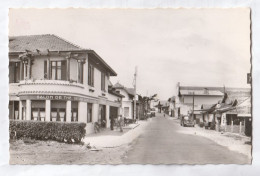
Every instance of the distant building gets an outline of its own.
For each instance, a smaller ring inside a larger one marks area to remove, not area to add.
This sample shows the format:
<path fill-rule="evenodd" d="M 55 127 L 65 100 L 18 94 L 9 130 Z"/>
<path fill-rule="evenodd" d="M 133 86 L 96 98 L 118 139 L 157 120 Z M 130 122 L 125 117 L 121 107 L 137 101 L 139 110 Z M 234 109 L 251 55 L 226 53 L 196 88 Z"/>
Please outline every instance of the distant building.
<path fill-rule="evenodd" d="M 170 102 L 167 100 L 160 100 L 158 104 L 159 112 L 160 112 L 170 115 Z"/>
<path fill-rule="evenodd" d="M 152 108 L 157 112 L 159 112 L 158 106 L 159 102 L 159 100 L 157 99 L 155 100 L 151 100 L 150 103 L 150 109 L 152 109 Z"/>
<path fill-rule="evenodd" d="M 123 95 L 124 96 L 122 100 L 122 112 L 121 112 L 124 117 L 127 118 L 133 119 L 134 118 L 133 113 L 134 115 L 134 88 L 129 88 L 125 87 L 121 84 L 118 81 L 113 87 L 117 90 L 115 91 Z"/>
<path fill-rule="evenodd" d="M 171 117 L 175 117 L 176 103 L 176 99 L 175 101 L 176 97 L 174 96 L 172 96 L 172 97 L 168 99 L 169 105 L 169 114 Z"/>
<path fill-rule="evenodd" d="M 251 105 L 251 88 L 233 88 L 225 87 L 227 88 L 219 87 L 203 87 L 185 86 L 181 86 L 178 82 L 177 89 L 178 95 L 176 98 L 176 115 L 180 116 L 192 113 L 193 103 L 193 97 L 194 99 L 194 118 L 197 124 L 204 126 L 206 122 L 208 124 L 212 124 L 211 127 L 215 129 L 215 124 L 219 125 L 220 130 L 236 132 L 244 132 L 250 135 L 251 131 Z M 243 129 L 241 131 L 241 124 Z"/>
<path fill-rule="evenodd" d="M 192 112 L 193 106 L 193 99 L 194 101 L 194 109 L 200 109 L 201 104 L 213 104 L 215 103 L 222 98 L 223 94 L 223 92 L 221 92 L 219 88 L 217 89 L 212 89 L 212 87 L 203 87 L 185 86 L 181 86 L 179 82 L 177 85 L 177 95 L 175 101 L 176 105 L 175 114 L 178 118 L 182 115 L 187 115 L 187 114 Z M 195 114 L 199 116 L 201 115 L 199 114 Z"/>

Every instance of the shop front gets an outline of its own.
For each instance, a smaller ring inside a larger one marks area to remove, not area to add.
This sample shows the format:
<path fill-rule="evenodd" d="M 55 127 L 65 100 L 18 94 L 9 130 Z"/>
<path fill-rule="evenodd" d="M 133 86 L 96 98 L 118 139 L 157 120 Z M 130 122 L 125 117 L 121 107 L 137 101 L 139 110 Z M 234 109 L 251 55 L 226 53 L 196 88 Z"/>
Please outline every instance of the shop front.
<path fill-rule="evenodd" d="M 82 122 L 87 123 L 86 130 L 87 134 L 94 133 L 94 123 L 98 122 L 102 128 L 109 128 L 111 124 L 111 118 L 117 119 L 118 115 L 121 104 L 120 102 L 105 100 L 92 97 L 84 97 L 65 95 L 52 95 L 43 94 L 39 95 L 20 95 L 17 100 L 13 101 L 9 101 L 9 119 L 24 120 L 44 121 L 73 122 Z"/>
<path fill-rule="evenodd" d="M 86 107 L 82 107 L 80 110 L 84 112 L 79 112 L 79 104 L 85 104 L 87 105 L 92 103 L 97 102 L 97 100 L 89 98 L 75 96 L 61 95 L 20 95 L 20 101 L 15 102 L 11 101 L 9 107 L 14 107 L 9 110 L 13 112 L 18 115 L 13 115 L 13 113 L 10 113 L 10 117 L 14 119 L 27 120 L 50 121 L 71 122 L 78 122 L 76 121 L 87 122 L 88 117 L 80 117 L 80 115 L 86 114 L 85 112 L 90 109 Z"/>

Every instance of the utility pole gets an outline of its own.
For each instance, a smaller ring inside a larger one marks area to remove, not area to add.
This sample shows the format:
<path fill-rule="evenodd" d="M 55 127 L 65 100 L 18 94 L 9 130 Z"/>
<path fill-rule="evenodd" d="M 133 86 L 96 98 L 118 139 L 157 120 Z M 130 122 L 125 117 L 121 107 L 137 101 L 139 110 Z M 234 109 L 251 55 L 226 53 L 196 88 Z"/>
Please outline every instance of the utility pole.
<path fill-rule="evenodd" d="M 193 100 L 192 113 L 192 120 L 194 120 L 194 91 L 193 93 Z"/>
<path fill-rule="evenodd" d="M 137 65 L 135 68 L 134 81 L 134 118 L 136 121 L 136 86 L 137 72 Z"/>

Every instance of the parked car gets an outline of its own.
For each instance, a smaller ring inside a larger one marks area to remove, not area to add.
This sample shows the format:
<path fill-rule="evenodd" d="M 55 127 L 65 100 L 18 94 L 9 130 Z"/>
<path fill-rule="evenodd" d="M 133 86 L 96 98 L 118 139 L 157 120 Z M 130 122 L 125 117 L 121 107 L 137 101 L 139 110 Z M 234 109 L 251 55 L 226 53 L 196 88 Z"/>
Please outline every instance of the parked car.
<path fill-rule="evenodd" d="M 215 123 L 211 122 L 204 122 L 204 126 L 206 130 L 207 129 L 215 130 Z"/>
<path fill-rule="evenodd" d="M 152 108 L 150 112 L 151 112 L 151 117 L 155 117 L 155 111 L 156 113 L 155 108 Z"/>
<path fill-rule="evenodd" d="M 191 117 L 187 115 L 186 116 L 182 116 L 180 122 L 181 126 L 186 127 L 186 126 L 193 127 L 195 126 L 195 121 L 191 119 Z"/>
<path fill-rule="evenodd" d="M 151 117 L 151 113 L 148 109 L 147 116 L 149 119 Z"/>

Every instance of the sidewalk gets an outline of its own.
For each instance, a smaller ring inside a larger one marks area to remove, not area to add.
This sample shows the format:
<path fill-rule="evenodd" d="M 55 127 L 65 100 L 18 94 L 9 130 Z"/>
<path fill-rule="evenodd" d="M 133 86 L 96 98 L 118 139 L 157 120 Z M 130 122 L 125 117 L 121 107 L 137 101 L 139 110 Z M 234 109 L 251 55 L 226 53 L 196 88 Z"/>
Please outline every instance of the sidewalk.
<path fill-rule="evenodd" d="M 119 127 L 118 129 L 114 129 L 113 131 L 108 128 L 107 129 L 103 129 L 101 132 L 88 135 L 87 134 L 83 141 L 87 146 L 88 144 L 92 147 L 101 148 L 111 148 L 118 147 L 122 145 L 130 143 L 140 135 L 141 135 L 144 129 L 152 120 L 153 119 L 149 119 L 146 121 L 138 121 L 137 124 L 131 124 L 123 128 L 123 132 L 120 132 Z"/>
<path fill-rule="evenodd" d="M 251 156 L 251 145 L 246 144 L 249 143 L 251 143 L 251 137 L 249 137 L 233 133 L 227 132 L 223 133 L 213 130 L 208 130 L 195 125 L 195 127 L 184 127 L 180 126 L 180 130 L 179 128 L 178 132 L 181 133 L 193 135 L 197 135 L 200 136 L 205 137 L 212 140 L 218 144 L 226 147 L 230 150 L 238 152 L 247 156 Z M 176 122 L 175 123 L 179 124 L 179 119 L 171 119 Z"/>

